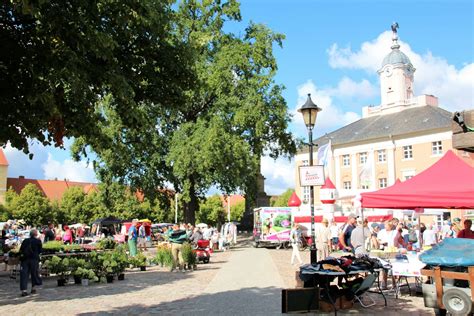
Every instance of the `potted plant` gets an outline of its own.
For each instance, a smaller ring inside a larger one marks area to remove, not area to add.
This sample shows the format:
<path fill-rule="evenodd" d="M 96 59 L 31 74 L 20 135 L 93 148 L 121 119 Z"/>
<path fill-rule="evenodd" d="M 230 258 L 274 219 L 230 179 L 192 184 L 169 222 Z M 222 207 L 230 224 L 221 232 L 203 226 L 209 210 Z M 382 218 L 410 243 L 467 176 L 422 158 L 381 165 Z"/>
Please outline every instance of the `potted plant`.
<path fill-rule="evenodd" d="M 81 284 L 81 279 L 79 275 L 77 275 L 76 271 L 80 268 L 81 268 L 85 267 L 86 263 L 84 259 L 70 258 L 69 261 L 69 267 L 73 276 L 75 285 L 76 284 Z"/>
<path fill-rule="evenodd" d="M 196 269 L 196 254 L 192 251 L 192 247 L 190 243 L 186 242 L 184 242 L 182 248 L 182 254 L 185 265 L 190 270 Z"/>
<path fill-rule="evenodd" d="M 168 246 L 164 245 L 159 245 L 157 248 L 157 252 L 155 257 L 153 260 L 154 263 L 162 267 L 167 267 L 172 268 L 173 264 L 173 260 L 171 250 Z"/>
<path fill-rule="evenodd" d="M 102 253 L 92 252 L 90 256 L 92 268 L 98 278 L 103 279 L 101 280 L 107 279 L 108 284 L 109 283 L 113 282 L 113 278 L 114 270 L 117 266 L 117 262 L 113 259 L 112 252 L 104 252 Z"/>
<path fill-rule="evenodd" d="M 132 257 L 130 258 L 132 266 L 135 267 L 140 268 L 141 271 L 146 271 L 147 259 L 147 257 L 141 252 L 134 257 Z"/>
<path fill-rule="evenodd" d="M 76 275 L 80 277 L 81 281 L 81 284 L 84 286 L 88 286 L 89 284 L 89 280 L 98 280 L 97 276 L 96 275 L 92 269 L 83 268 L 79 267 L 76 271 Z"/>
<path fill-rule="evenodd" d="M 51 259 L 46 261 L 45 264 L 51 273 L 55 274 L 59 277 L 58 278 L 57 282 L 58 286 L 63 286 L 67 283 L 68 277 L 71 271 L 70 269 L 69 262 L 70 260 L 67 258 L 62 259 L 57 256 L 53 256 Z"/>
<path fill-rule="evenodd" d="M 129 260 L 126 251 L 125 247 L 122 245 L 118 245 L 115 249 L 112 254 L 113 259 L 117 264 L 113 267 L 113 271 L 115 275 L 117 275 L 118 280 L 124 280 L 124 273 L 125 269 L 129 266 Z"/>

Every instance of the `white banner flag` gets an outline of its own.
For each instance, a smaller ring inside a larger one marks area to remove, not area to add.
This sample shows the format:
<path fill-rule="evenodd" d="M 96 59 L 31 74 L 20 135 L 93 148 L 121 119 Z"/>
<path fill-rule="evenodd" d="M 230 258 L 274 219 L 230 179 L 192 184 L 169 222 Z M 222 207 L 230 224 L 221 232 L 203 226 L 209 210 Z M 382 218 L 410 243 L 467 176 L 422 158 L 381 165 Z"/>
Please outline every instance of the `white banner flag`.
<path fill-rule="evenodd" d="M 328 142 L 328 143 L 318 148 L 317 157 L 319 166 L 320 165 L 327 166 L 327 164 L 329 160 L 329 152 L 331 148 L 331 141 Z"/>
<path fill-rule="evenodd" d="M 372 152 L 368 152 L 367 154 L 368 156 L 365 163 L 360 172 L 359 176 L 359 180 L 361 185 L 365 185 L 370 187 L 372 183 L 374 168 L 373 170 L 374 160 L 374 153 Z"/>

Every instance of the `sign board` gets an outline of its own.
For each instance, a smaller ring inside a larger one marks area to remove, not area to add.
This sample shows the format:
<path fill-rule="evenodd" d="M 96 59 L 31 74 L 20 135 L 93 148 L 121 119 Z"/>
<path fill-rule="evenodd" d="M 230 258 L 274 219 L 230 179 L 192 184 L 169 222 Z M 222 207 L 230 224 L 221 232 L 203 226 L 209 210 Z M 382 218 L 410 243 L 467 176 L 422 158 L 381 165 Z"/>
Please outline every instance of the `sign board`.
<path fill-rule="evenodd" d="M 324 170 L 324 166 L 322 165 L 317 165 L 315 166 L 300 166 L 299 168 L 299 172 L 300 186 L 304 187 L 307 186 L 320 186 L 324 185 L 325 181 Z"/>

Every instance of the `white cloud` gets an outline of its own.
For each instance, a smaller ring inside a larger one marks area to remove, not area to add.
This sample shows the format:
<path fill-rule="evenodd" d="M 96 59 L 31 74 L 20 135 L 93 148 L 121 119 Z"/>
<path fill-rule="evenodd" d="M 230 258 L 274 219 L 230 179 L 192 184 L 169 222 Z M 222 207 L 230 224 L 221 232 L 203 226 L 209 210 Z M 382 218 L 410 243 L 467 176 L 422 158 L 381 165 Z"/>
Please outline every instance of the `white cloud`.
<path fill-rule="evenodd" d="M 40 166 L 47 160 L 48 150 L 42 145 L 37 142 L 32 142 L 30 145 L 30 152 L 34 154 L 33 159 L 30 160 L 28 156 L 21 151 L 14 148 L 8 143 L 7 145 L 3 150 L 7 159 L 9 163 L 8 170 L 8 177 L 14 177 L 25 176 L 26 178 L 39 179 L 43 177 Z"/>
<path fill-rule="evenodd" d="M 302 117 L 297 111 L 300 106 L 306 102 L 308 93 L 310 93 L 314 103 L 323 110 L 318 115 L 316 123 L 315 132 L 318 134 L 332 131 L 338 128 L 346 125 L 360 119 L 360 115 L 352 111 L 345 112 L 339 107 L 333 104 L 333 97 L 338 94 L 341 87 L 348 86 L 355 87 L 359 85 L 366 86 L 371 84 L 363 82 L 359 84 L 347 78 L 343 78 L 337 88 L 322 89 L 318 89 L 316 85 L 310 80 L 298 87 L 298 99 L 296 103 L 297 105 L 292 112 L 294 118 L 293 121 L 298 132 L 303 135 L 306 130 Z M 353 93 L 357 94 L 356 89 L 351 89 Z M 346 91 L 346 96 L 350 95 L 350 91 Z"/>
<path fill-rule="evenodd" d="M 295 167 L 294 160 L 289 161 L 288 158 L 279 158 L 275 160 L 267 156 L 263 156 L 261 160 L 261 171 L 265 178 L 265 192 L 269 195 L 280 195 L 289 188 L 294 189 L 295 185 L 295 172 L 294 174 Z"/>
<path fill-rule="evenodd" d="M 338 84 L 337 88 L 330 91 L 331 95 L 336 96 L 342 97 L 359 98 L 371 98 L 377 95 L 378 91 L 375 86 L 372 85 L 368 80 L 364 79 L 360 82 L 356 82 L 351 79 L 347 77 L 343 77 Z"/>
<path fill-rule="evenodd" d="M 471 108 L 474 101 L 474 63 L 465 64 L 460 70 L 453 65 L 449 64 L 445 58 L 435 56 L 429 51 L 424 54 L 419 54 L 413 51 L 409 45 L 403 41 L 399 41 L 401 47 L 400 50 L 408 56 L 416 69 L 414 83 L 414 89 L 415 95 L 428 94 L 434 95 L 438 97 L 442 106 L 451 111 Z M 340 48 L 337 44 L 333 44 L 328 51 L 330 66 L 334 68 L 359 69 L 364 70 L 371 74 L 375 74 L 380 67 L 383 59 L 390 51 L 391 42 L 391 32 L 386 31 L 379 35 L 376 39 L 363 43 L 358 51 L 352 51 L 351 47 Z"/>
<path fill-rule="evenodd" d="M 48 158 L 46 162 L 42 164 L 42 168 L 44 172 L 45 179 L 67 179 L 71 181 L 86 182 L 97 182 L 92 166 L 88 166 L 86 162 L 82 161 L 78 162 L 72 161 L 74 160 L 67 159 L 62 162 L 53 159 L 53 156 L 48 152 Z"/>

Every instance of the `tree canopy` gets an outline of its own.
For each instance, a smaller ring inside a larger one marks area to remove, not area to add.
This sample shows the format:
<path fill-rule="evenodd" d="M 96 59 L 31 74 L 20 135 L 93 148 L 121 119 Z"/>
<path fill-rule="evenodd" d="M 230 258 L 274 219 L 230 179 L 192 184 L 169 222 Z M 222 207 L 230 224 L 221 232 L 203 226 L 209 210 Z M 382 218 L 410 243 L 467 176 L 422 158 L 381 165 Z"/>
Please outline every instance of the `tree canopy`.
<path fill-rule="evenodd" d="M 294 191 L 293 189 L 287 189 L 287 190 L 277 197 L 272 206 L 277 207 L 288 207 L 288 202 L 292 195 Z"/>
<path fill-rule="evenodd" d="M 168 1 L 148 0 L 113 1 L 63 0 L 41 1 L 25 0 L 1 1 L 0 8 L 0 36 L 1 40 L 0 61 L 0 146 L 9 142 L 14 147 L 28 152 L 28 138 L 34 138 L 45 144 L 62 145 L 63 137 L 76 137 L 86 135 L 92 139 L 99 137 L 98 124 L 103 120 L 102 113 L 96 110 L 96 103 L 107 93 L 115 96 L 114 109 L 125 125 L 136 125 L 141 123 L 134 110 L 143 103 L 169 107 L 175 104 L 181 93 L 181 88 L 193 80 L 192 73 L 186 73 L 186 46 L 170 32 L 174 14 Z"/>
<path fill-rule="evenodd" d="M 86 136 L 78 139 L 73 149 L 76 159 L 92 151 L 99 157 L 94 163 L 100 179 L 115 179 L 134 188 L 138 188 L 148 196 L 158 194 L 157 189 L 171 183 L 177 192 L 183 193 L 185 222 L 195 223 L 195 214 L 199 209 L 199 201 L 212 186 L 228 193 L 243 189 L 248 196 L 256 193 L 255 185 L 261 156 L 266 153 L 273 157 L 294 153 L 296 146 L 292 136 L 286 129 L 290 120 L 286 104 L 281 94 L 283 87 L 274 83 L 277 66 L 273 53 L 274 45 L 281 45 L 284 35 L 274 33 L 265 26 L 251 23 L 241 37 L 223 30 L 224 22 L 229 20 L 240 21 L 239 4 L 235 1 L 189 1 L 181 1 L 175 11 L 172 31 L 188 48 L 187 71 L 192 72 L 192 85 L 183 88 L 183 94 L 176 103 L 167 103 L 165 107 L 150 107 L 148 103 L 136 109 L 136 117 L 140 118 L 139 124 L 129 127 L 115 111 L 115 97 L 111 94 L 104 97 L 99 104 L 105 119 L 100 124 L 103 137 L 99 142 Z"/>

